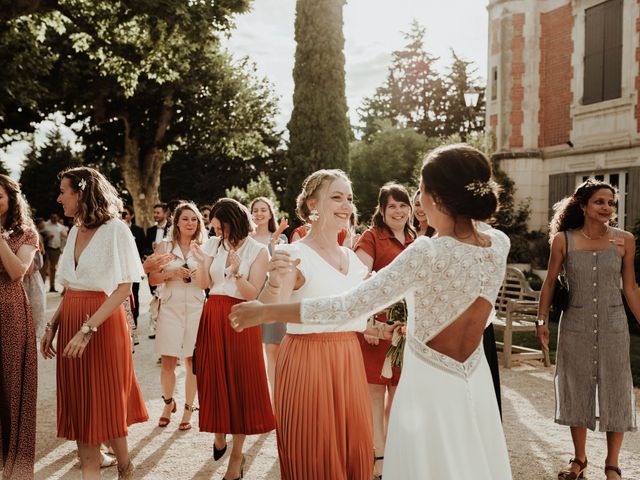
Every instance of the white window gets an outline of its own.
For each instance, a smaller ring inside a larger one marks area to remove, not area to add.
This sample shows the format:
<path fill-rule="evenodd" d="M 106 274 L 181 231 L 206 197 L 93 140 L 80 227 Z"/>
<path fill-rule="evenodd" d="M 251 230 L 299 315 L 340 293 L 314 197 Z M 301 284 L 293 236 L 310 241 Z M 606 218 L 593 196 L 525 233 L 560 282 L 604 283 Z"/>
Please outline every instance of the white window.
<path fill-rule="evenodd" d="M 626 198 L 628 177 L 626 172 L 622 171 L 617 171 L 613 172 L 596 174 L 582 174 L 576 175 L 576 187 L 586 180 L 590 178 L 601 181 L 607 182 L 616 188 L 618 192 L 617 217 L 618 228 L 624 229 L 626 222 Z"/>

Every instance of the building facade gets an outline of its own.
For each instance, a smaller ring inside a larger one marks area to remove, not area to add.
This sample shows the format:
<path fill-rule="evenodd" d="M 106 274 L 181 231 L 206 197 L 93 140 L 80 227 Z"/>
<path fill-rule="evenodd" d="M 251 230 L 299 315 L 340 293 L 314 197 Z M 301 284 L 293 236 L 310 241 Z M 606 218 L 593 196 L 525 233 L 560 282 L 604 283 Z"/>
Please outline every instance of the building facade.
<path fill-rule="evenodd" d="M 553 203 L 573 192 L 578 184 L 588 177 L 602 179 L 616 185 L 619 191 L 618 220 L 621 227 L 629 229 L 640 216 L 640 0 L 491 0 L 488 5 L 489 27 L 487 105 L 486 127 L 495 135 L 496 147 L 495 159 L 516 183 L 518 199 L 530 198 L 532 210 L 531 229 L 546 228 Z"/>

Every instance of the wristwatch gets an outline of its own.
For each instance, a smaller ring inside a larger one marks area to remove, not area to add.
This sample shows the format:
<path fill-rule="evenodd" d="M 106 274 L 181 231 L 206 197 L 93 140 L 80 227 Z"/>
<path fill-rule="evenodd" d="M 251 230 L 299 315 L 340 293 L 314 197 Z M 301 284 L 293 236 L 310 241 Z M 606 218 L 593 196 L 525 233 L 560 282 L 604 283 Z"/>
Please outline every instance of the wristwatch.
<path fill-rule="evenodd" d="M 90 324 L 84 323 L 81 327 L 80 331 L 85 335 L 89 335 L 88 334 L 97 332 L 97 327 L 93 326 L 88 325 Z"/>
<path fill-rule="evenodd" d="M 545 319 L 537 318 L 535 321 L 535 325 L 538 326 L 544 326 L 546 323 Z"/>

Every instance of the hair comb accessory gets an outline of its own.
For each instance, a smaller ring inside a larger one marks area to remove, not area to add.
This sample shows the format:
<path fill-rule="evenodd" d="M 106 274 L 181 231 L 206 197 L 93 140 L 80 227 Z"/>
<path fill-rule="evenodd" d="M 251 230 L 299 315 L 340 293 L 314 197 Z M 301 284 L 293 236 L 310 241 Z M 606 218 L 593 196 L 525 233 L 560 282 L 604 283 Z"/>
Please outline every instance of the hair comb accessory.
<path fill-rule="evenodd" d="M 491 180 L 485 182 L 479 181 L 474 181 L 466 185 L 465 189 L 473 193 L 473 196 L 483 196 L 488 194 L 492 192 L 494 184 L 495 183 Z"/>
<path fill-rule="evenodd" d="M 83 178 L 79 181 L 78 186 L 78 188 L 82 191 L 84 192 L 85 189 L 87 184 L 86 180 Z"/>

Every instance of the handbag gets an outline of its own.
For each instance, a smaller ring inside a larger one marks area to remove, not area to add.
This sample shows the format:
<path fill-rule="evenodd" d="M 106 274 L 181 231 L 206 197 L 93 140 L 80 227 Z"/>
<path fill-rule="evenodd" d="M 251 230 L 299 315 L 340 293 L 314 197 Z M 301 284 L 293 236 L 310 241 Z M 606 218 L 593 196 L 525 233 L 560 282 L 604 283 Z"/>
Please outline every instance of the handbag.
<path fill-rule="evenodd" d="M 566 271 L 566 259 L 568 255 L 568 236 L 566 230 L 564 233 L 567 247 L 567 253 L 565 256 L 562 267 L 555 281 L 554 295 L 552 301 L 552 307 L 556 312 L 560 313 L 566 310 L 569 304 L 569 286 Z"/>

